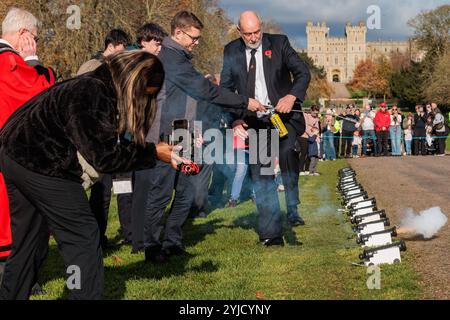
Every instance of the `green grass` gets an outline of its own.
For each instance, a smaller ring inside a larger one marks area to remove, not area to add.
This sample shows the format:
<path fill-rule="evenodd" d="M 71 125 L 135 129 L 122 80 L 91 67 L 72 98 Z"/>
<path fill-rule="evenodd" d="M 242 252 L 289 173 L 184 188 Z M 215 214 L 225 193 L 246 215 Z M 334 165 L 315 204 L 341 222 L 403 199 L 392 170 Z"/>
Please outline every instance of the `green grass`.
<path fill-rule="evenodd" d="M 186 258 L 175 258 L 166 266 L 153 266 L 143 262 L 144 254 L 131 254 L 128 246 L 117 246 L 105 253 L 105 298 L 110 299 L 257 299 L 257 295 L 269 299 L 412 299 L 423 297 L 418 283 L 418 278 L 411 266 L 412 256 L 410 252 L 402 253 L 403 263 L 392 266 L 381 266 L 381 290 L 369 290 L 366 285 L 368 276 L 364 267 L 353 266 L 352 262 L 358 262 L 358 255 L 361 251 L 352 238 L 351 226 L 343 214 L 336 212 L 339 204 L 335 191 L 338 169 L 346 165 L 344 161 L 320 163 L 321 177 L 301 177 L 301 212 L 308 225 L 291 229 L 284 221 L 284 233 L 287 244 L 284 248 L 265 248 L 257 245 L 258 237 L 254 229 L 257 219 L 254 205 L 250 202 L 243 203 L 235 209 L 223 209 L 214 211 L 208 218 L 187 222 L 185 229 L 185 242 L 188 252 L 193 256 Z M 50 299 L 65 298 L 63 265 L 53 242 L 41 284 L 49 294 L 33 299 Z M 119 224 L 114 200 L 107 237 L 118 243 L 120 238 L 118 234 Z M 282 208 L 284 208 L 284 194 L 281 196 Z"/>
<path fill-rule="evenodd" d="M 449 151 L 450 151 L 450 137 L 446 139 L 446 150 Z"/>

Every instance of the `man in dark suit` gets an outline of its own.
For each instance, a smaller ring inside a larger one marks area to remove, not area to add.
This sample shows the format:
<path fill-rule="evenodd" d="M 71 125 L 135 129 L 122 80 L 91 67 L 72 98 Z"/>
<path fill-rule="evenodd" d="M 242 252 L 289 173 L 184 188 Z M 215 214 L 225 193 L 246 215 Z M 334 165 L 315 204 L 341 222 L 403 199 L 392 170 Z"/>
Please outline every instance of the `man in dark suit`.
<path fill-rule="evenodd" d="M 242 38 L 233 41 L 226 46 L 224 52 L 224 64 L 221 76 L 221 86 L 241 94 L 245 94 L 256 99 L 264 105 L 273 105 L 281 117 L 288 130 L 288 136 L 280 139 L 279 158 L 286 198 L 288 219 L 292 226 L 304 225 L 304 221 L 298 213 L 297 208 L 299 201 L 298 179 L 299 171 L 299 157 L 295 147 L 296 138 L 304 132 L 305 126 L 303 114 L 291 110 L 300 111 L 302 101 L 304 100 L 311 76 L 308 68 L 291 46 L 287 37 L 283 35 L 274 35 L 263 33 L 261 20 L 255 12 L 247 11 L 240 15 L 238 29 Z M 259 233 L 261 242 L 266 245 L 282 245 L 280 210 L 276 187 L 272 176 L 262 175 L 260 171 L 262 164 L 251 164 L 251 174 L 256 194 L 256 202 L 259 213 Z M 261 132 L 261 129 L 273 129 L 267 114 L 248 112 L 244 112 L 233 124 L 233 128 L 244 137 L 248 136 L 245 128 L 251 128 Z"/>

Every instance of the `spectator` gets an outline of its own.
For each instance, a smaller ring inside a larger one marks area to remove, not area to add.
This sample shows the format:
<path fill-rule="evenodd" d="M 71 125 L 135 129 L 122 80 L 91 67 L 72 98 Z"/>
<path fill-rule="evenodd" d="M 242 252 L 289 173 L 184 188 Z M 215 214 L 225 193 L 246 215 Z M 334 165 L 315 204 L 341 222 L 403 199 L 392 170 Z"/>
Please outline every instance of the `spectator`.
<path fill-rule="evenodd" d="M 0 130 L 11 115 L 29 100 L 54 84 L 54 75 L 51 69 L 43 67 L 40 63 L 37 56 L 38 26 L 38 21 L 31 13 L 21 9 L 15 8 L 10 9 L 2 23 L 2 34 L 0 40 Z M 2 266 L 7 257 L 9 256 L 12 245 L 10 215 L 8 197 L 2 173 L 0 173 L 0 279 Z M 45 260 L 47 253 L 46 248 L 40 251 L 42 255 L 36 259 L 36 270 L 40 269 L 38 259 L 41 263 Z M 37 217 L 36 221 L 42 221 L 41 217 Z"/>
<path fill-rule="evenodd" d="M 407 117 L 404 119 L 403 123 L 404 135 L 406 155 L 411 155 L 412 153 L 412 145 L 413 137 L 412 133 L 414 132 L 412 130 L 414 123 L 413 113 L 409 113 Z"/>
<path fill-rule="evenodd" d="M 143 50 L 155 55 L 158 56 L 161 50 L 162 46 L 162 41 L 168 34 L 164 31 L 162 27 L 157 24 L 153 23 L 148 23 L 143 26 L 137 31 L 136 40 L 138 47 Z"/>
<path fill-rule="evenodd" d="M 374 143 L 375 147 L 376 143 L 375 125 L 373 121 L 376 115 L 374 111 L 372 110 L 370 105 L 366 105 L 365 108 L 364 112 L 361 117 L 361 121 L 360 121 L 363 134 L 362 151 L 362 156 L 368 155 L 367 154 L 367 149 L 368 139 L 370 139 L 375 142 Z M 375 153 L 376 155 L 376 146 L 373 150 L 374 155 Z"/>
<path fill-rule="evenodd" d="M 401 115 L 400 115 L 398 107 L 394 105 L 391 110 L 390 121 L 390 134 L 392 150 L 392 155 L 395 156 L 401 156 L 402 154 L 401 146 L 402 130 L 402 122 Z"/>
<path fill-rule="evenodd" d="M 352 110 L 349 105 L 346 109 L 346 114 L 343 121 L 342 128 L 341 154 L 341 157 L 344 157 L 351 158 L 353 135 L 356 129 L 356 123 L 360 120 L 356 116 L 352 114 Z"/>
<path fill-rule="evenodd" d="M 298 138 L 298 142 L 300 147 L 300 160 L 299 164 L 300 168 L 300 175 L 309 175 L 309 169 L 310 163 L 308 151 L 309 150 L 308 143 L 308 139 L 312 134 L 312 128 L 319 128 L 319 113 L 320 107 L 314 104 L 311 108 L 311 114 L 307 113 L 304 113 L 305 123 L 305 132 Z"/>
<path fill-rule="evenodd" d="M 414 116 L 413 132 L 414 146 L 414 155 L 420 155 L 418 154 L 424 155 L 426 154 L 425 143 L 426 132 L 425 127 L 427 121 L 423 106 L 419 105 L 415 107 L 417 112 Z"/>
<path fill-rule="evenodd" d="M 93 179 L 87 173 L 90 169 L 84 159 L 79 162 L 82 164 L 83 172 L 82 178 L 84 181 L 84 187 L 86 188 L 92 185 L 89 200 L 90 207 L 98 223 L 100 234 L 100 243 L 104 251 L 107 247 L 108 241 L 106 234 L 111 196 L 111 191 L 113 184 L 113 175 L 109 174 L 101 175 L 100 179 L 94 183 Z M 104 43 L 104 51 L 96 53 L 91 60 L 84 63 L 77 72 L 77 76 L 96 70 L 105 60 L 105 58 L 113 54 L 124 51 L 129 44 L 130 38 L 128 34 L 124 31 L 119 29 L 113 29 L 106 35 Z M 123 243 L 131 243 L 131 203 L 132 195 L 129 193 L 117 195 L 117 204 L 122 233 L 124 238 Z"/>
<path fill-rule="evenodd" d="M 433 135 L 434 130 L 433 129 L 434 115 L 432 112 L 427 115 L 425 129 L 426 135 L 425 139 L 426 143 L 426 150 L 427 154 L 430 153 L 435 153 L 436 149 L 435 150 L 434 143 L 435 139 Z"/>
<path fill-rule="evenodd" d="M 92 59 L 84 63 L 78 70 L 77 75 L 80 75 L 85 73 L 90 72 L 96 69 L 104 62 L 104 58 L 113 54 L 124 51 L 130 42 L 130 38 L 128 34 L 124 31 L 120 29 L 113 29 L 106 35 L 104 43 L 104 50 L 96 53 L 92 58 Z"/>
<path fill-rule="evenodd" d="M 447 135 L 448 135 L 447 129 L 445 123 L 445 119 L 442 113 L 438 107 L 436 103 L 432 103 L 431 106 L 434 115 L 433 128 L 435 132 L 437 149 L 436 155 L 441 156 L 445 156 L 445 150 L 446 146 L 445 144 Z"/>
<path fill-rule="evenodd" d="M 324 148 L 325 160 L 336 160 L 336 154 L 334 145 L 335 119 L 330 109 L 328 109 L 324 118 L 321 123 L 322 133 L 322 141 Z"/>
<path fill-rule="evenodd" d="M 375 117 L 374 122 L 375 126 L 378 145 L 378 155 L 384 154 L 384 156 L 388 156 L 388 149 L 389 129 L 391 120 L 390 119 L 390 115 L 387 111 L 387 107 L 386 103 L 381 103 L 380 108 Z"/>
<path fill-rule="evenodd" d="M 309 175 L 312 176 L 317 176 L 321 175 L 317 172 L 317 165 L 319 161 L 320 155 L 320 137 L 319 135 L 320 131 L 318 127 L 313 127 L 310 131 L 310 135 L 308 138 L 308 152 L 310 161 L 309 170 Z"/>
<path fill-rule="evenodd" d="M 229 201 L 228 206 L 232 208 L 236 207 L 239 199 L 243 183 L 247 173 L 248 167 L 248 146 L 245 142 L 245 140 L 236 134 L 236 130 L 232 130 L 235 132 L 234 137 L 234 142 L 233 146 L 235 153 L 236 159 L 234 167 L 234 178 L 232 184 L 231 192 L 231 196 Z"/>
<path fill-rule="evenodd" d="M 352 156 L 353 158 L 357 158 L 359 157 L 358 152 L 360 148 L 361 150 L 362 139 L 358 130 L 357 129 L 354 133 L 354 135 L 352 143 Z"/>

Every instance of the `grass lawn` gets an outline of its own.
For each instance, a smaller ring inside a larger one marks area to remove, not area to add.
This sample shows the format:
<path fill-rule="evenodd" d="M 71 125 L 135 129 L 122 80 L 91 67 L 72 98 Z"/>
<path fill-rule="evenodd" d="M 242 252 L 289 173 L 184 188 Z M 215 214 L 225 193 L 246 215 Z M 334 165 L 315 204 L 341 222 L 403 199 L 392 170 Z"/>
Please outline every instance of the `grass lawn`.
<path fill-rule="evenodd" d="M 105 253 L 105 298 L 110 299 L 325 299 L 414 299 L 422 297 L 422 292 L 418 284 L 418 278 L 411 266 L 412 256 L 410 252 L 402 253 L 403 263 L 393 266 L 381 266 L 381 290 L 368 290 L 366 284 L 368 276 L 364 267 L 353 266 L 351 262 L 359 262 L 358 255 L 361 251 L 352 238 L 351 226 L 342 213 L 338 213 L 339 203 L 335 191 L 338 169 L 346 165 L 345 161 L 330 162 L 321 162 L 319 166 L 320 177 L 301 177 L 301 212 L 308 225 L 291 229 L 284 222 L 284 233 L 287 244 L 284 248 L 265 248 L 257 245 L 258 237 L 254 229 L 257 219 L 254 206 L 251 202 L 243 203 L 235 209 L 223 209 L 214 211 L 208 218 L 188 221 L 185 227 L 185 244 L 191 257 L 173 258 L 167 266 L 153 266 L 143 262 L 144 254 L 130 254 L 130 246 L 118 246 L 120 239 L 118 235 L 119 223 L 113 200 L 108 235 L 117 245 Z M 49 257 L 41 282 L 48 294 L 32 299 L 52 299 L 65 298 L 64 283 L 64 268 L 53 241 Z M 281 194 L 282 209 L 285 195 Z"/>
<path fill-rule="evenodd" d="M 446 139 L 446 150 L 449 151 L 450 151 L 450 137 Z"/>

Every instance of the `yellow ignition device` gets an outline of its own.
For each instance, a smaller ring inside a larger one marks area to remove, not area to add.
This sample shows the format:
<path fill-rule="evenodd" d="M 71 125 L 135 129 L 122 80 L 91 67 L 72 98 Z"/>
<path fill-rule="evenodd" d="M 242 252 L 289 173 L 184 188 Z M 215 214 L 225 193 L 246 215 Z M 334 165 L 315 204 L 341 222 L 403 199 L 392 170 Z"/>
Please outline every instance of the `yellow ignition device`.
<path fill-rule="evenodd" d="M 275 110 L 270 110 L 270 120 L 271 122 L 279 133 L 280 138 L 282 138 L 288 135 L 288 131 L 282 120 L 280 116 L 273 111 Z"/>

